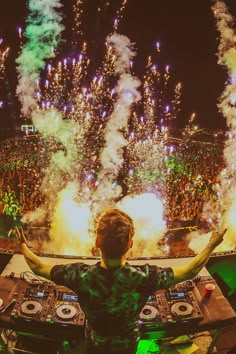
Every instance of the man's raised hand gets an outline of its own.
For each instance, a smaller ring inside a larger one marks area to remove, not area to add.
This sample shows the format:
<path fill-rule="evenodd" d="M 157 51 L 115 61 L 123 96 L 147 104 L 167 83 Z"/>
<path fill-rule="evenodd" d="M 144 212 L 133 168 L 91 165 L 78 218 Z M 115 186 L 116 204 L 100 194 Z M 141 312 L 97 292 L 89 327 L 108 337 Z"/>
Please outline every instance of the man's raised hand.
<path fill-rule="evenodd" d="M 210 243 L 215 247 L 216 247 L 223 241 L 225 233 L 226 233 L 227 229 L 227 228 L 222 231 L 215 231 L 217 230 L 212 231 L 212 234 L 210 238 L 209 243 Z"/>
<path fill-rule="evenodd" d="M 15 228 L 16 232 L 17 239 L 19 243 L 19 245 L 26 244 L 28 247 L 28 242 L 24 233 L 24 231 L 22 227 L 20 226 L 21 227 L 17 227 Z"/>

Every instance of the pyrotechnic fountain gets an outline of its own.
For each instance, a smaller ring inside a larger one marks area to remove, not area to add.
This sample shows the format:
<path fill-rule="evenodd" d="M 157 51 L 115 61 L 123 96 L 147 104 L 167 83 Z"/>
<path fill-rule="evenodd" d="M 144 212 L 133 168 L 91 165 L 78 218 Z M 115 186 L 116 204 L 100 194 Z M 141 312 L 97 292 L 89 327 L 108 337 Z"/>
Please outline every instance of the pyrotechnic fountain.
<path fill-rule="evenodd" d="M 2 82 L 4 80 L 5 76 L 5 66 L 6 60 L 8 56 L 9 52 L 9 47 L 5 48 L 3 45 L 3 40 L 4 39 L 0 38 L 0 82 Z M 2 108 L 3 104 L 3 102 L 0 96 L 0 109 Z"/>
<path fill-rule="evenodd" d="M 227 228 L 228 230 L 223 243 L 217 249 L 217 251 L 223 251 L 235 248 L 236 240 L 236 226 L 235 222 L 236 208 L 236 166 L 235 162 L 236 156 L 236 60 L 236 50 L 235 46 L 236 40 L 236 32 L 234 28 L 234 20 L 223 1 L 216 1 L 212 8 L 215 17 L 217 22 L 217 28 L 220 34 L 218 53 L 218 63 L 226 68 L 229 76 L 226 86 L 219 100 L 218 107 L 226 119 L 228 130 L 228 135 L 225 142 L 224 155 L 225 168 L 221 172 L 217 179 L 216 190 L 216 200 L 208 202 L 205 206 L 203 213 L 208 222 L 213 224 L 213 227 L 222 229 Z M 209 240 L 210 234 L 202 235 L 199 239 L 199 234 L 196 232 L 190 235 L 191 240 L 190 247 L 197 252 L 202 249 Z"/>
<path fill-rule="evenodd" d="M 159 86 L 167 87 L 170 76 L 170 69 L 167 65 L 163 79 L 151 57 L 148 58 L 147 71 L 143 87 L 144 103 L 143 116 L 139 117 L 135 110 L 141 98 L 140 82 L 132 73 L 132 60 L 135 55 L 129 39 L 116 33 L 126 4 L 125 0 L 117 13 L 113 28 L 114 33 L 108 36 L 106 42 L 106 53 L 101 69 L 98 69 L 96 75 L 85 88 L 84 84 L 90 63 L 87 53 L 87 46 L 84 41 L 78 58 L 65 59 L 57 64 L 56 68 L 50 63 L 46 65 L 47 77 L 43 84 L 40 79 L 40 73 L 47 59 L 54 56 L 63 28 L 60 14 L 56 10 L 61 7 L 60 1 L 51 0 L 46 7 L 44 2 L 30 0 L 29 5 L 30 12 L 25 33 L 28 40 L 22 47 L 22 52 L 17 60 L 19 77 L 17 93 L 22 105 L 23 116 L 29 116 L 45 141 L 54 145 L 55 151 L 51 152 L 50 163 L 45 167 L 41 190 L 45 197 L 45 202 L 30 214 L 23 216 L 23 221 L 29 224 L 46 220 L 50 221 L 51 227 L 50 233 L 51 243 L 46 246 L 47 253 L 53 247 L 53 252 L 71 254 L 78 252 L 83 255 L 90 254 L 94 242 L 89 232 L 93 216 L 107 206 L 116 204 L 119 199 L 119 207 L 128 211 L 134 218 L 139 245 L 133 254 L 148 255 L 152 249 L 152 255 L 158 254 L 157 242 L 164 233 L 163 208 L 160 200 L 161 194 L 142 194 L 145 190 L 145 182 L 140 191 L 130 172 L 141 168 L 139 152 L 145 158 L 147 152 L 153 156 L 161 152 L 160 156 L 148 162 L 150 170 L 158 169 L 167 152 L 163 139 L 166 140 L 168 133 L 165 123 L 177 114 L 180 97 L 181 84 L 177 84 L 172 101 L 162 109 L 164 102 L 159 98 L 157 105 L 154 98 L 155 89 Z M 128 177 L 133 184 L 126 180 L 132 194 L 128 199 L 122 200 L 122 187 L 119 182 L 119 174 L 123 172 L 124 167 L 129 170 Z M 81 29 L 82 1 L 76 1 L 74 5 L 75 17 L 75 28 L 82 38 L 83 34 Z M 140 204 L 148 206 L 145 213 L 140 212 Z M 72 90 L 68 90 L 68 82 L 72 83 Z M 128 158 L 124 161 L 124 148 Z M 156 116 L 159 112 L 159 124 Z"/>
<path fill-rule="evenodd" d="M 123 1 L 121 6 L 117 11 L 111 34 L 106 37 L 104 59 L 98 67 L 95 74 L 91 72 L 91 62 L 82 28 L 83 0 L 75 0 L 73 8 L 74 20 L 72 44 L 77 54 L 58 61 L 57 51 L 63 29 L 60 9 L 62 5 L 60 0 L 29 0 L 29 15 L 24 35 L 27 39 L 17 60 L 19 81 L 16 92 L 22 105 L 22 116 L 30 118 L 44 141 L 48 160 L 43 169 L 43 177 L 40 189 L 45 198 L 43 203 L 29 214 L 23 216 L 22 221 L 30 225 L 46 221 L 50 223 L 50 243 L 45 244 L 45 252 L 50 253 L 90 255 L 94 243 L 93 236 L 93 226 L 94 216 L 106 206 L 117 205 L 132 216 L 136 227 L 137 247 L 133 249 L 132 256 L 152 256 L 160 254 L 157 244 L 167 230 L 163 217 L 166 200 L 166 180 L 173 174 L 171 160 L 175 153 L 175 145 L 170 143 L 170 130 L 179 111 L 182 88 L 180 82 L 169 93 L 171 72 L 169 64 L 165 66 L 164 75 L 150 55 L 147 60 L 146 71 L 142 81 L 134 75 L 133 66 L 135 51 L 128 37 L 118 34 L 119 25 L 123 15 L 127 1 Z M 229 198 L 228 189 L 233 197 L 234 167 L 231 156 L 228 152 L 235 150 L 233 143 L 234 132 L 233 113 L 227 110 L 235 108 L 233 98 L 228 95 L 234 87 L 234 79 L 225 91 L 220 106 L 227 119 L 230 132 L 225 151 L 226 165 L 219 178 L 218 202 L 205 208 L 205 215 L 209 222 L 227 224 L 227 214 L 223 206 L 227 205 L 229 213 L 233 214 L 234 197 Z M 227 33 L 227 40 L 233 40 L 234 32 L 225 27 L 233 21 L 221 1 L 215 4 L 215 12 L 223 38 Z M 226 47 L 222 44 L 219 50 L 220 63 L 225 65 L 233 72 L 231 56 L 235 55 L 232 47 Z M 185 134 L 194 134 L 193 124 L 197 116 L 193 113 L 185 130 Z M 0 73 L 5 60 L 3 54 L 0 58 Z M 234 240 L 229 236 L 227 247 L 232 247 Z M 156 54 L 160 53 L 160 42 L 156 43 Z M 203 237 L 207 241 L 209 237 L 201 235 L 201 248 L 203 244 Z M 19 35 L 22 41 L 23 34 L 21 29 Z"/>

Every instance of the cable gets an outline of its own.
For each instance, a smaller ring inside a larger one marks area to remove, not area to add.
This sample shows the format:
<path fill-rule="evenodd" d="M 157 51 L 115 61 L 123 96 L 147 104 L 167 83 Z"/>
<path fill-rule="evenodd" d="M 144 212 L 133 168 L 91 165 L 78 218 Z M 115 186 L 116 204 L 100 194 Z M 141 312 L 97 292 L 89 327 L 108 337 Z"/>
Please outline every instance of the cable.
<path fill-rule="evenodd" d="M 204 334 L 195 334 L 191 337 L 193 338 L 196 339 L 194 338 L 203 337 L 211 337 L 211 338 L 213 337 L 209 334 L 206 334 L 202 333 Z"/>
<path fill-rule="evenodd" d="M 235 347 L 230 347 L 218 348 L 217 346 L 217 354 L 219 351 L 230 350 L 235 349 L 236 347 L 234 346 Z"/>
<path fill-rule="evenodd" d="M 3 332 L 3 334 L 6 340 L 6 343 L 5 344 L 8 349 L 9 346 L 9 341 L 17 341 L 18 337 L 17 333 L 14 330 L 6 329 Z M 4 339 L 3 340 L 4 342 Z"/>
<path fill-rule="evenodd" d="M 55 284 L 54 282 L 50 280 L 46 280 L 42 279 L 34 273 L 30 271 L 25 271 L 20 274 L 20 279 L 26 281 L 32 285 L 47 284 L 47 285 L 49 284 L 53 286 L 55 286 Z"/>
<path fill-rule="evenodd" d="M 42 279 L 38 276 L 32 272 L 28 271 L 27 271 L 20 273 L 20 279 L 27 281 L 30 284 L 34 286 L 41 284 L 54 284 L 53 282 L 44 280 Z"/>
<path fill-rule="evenodd" d="M 194 281 L 192 280 L 187 280 L 183 282 L 182 285 L 184 291 L 189 291 L 193 289 L 195 285 Z"/>
<path fill-rule="evenodd" d="M 201 279 L 201 275 L 199 274 L 197 274 L 192 280 L 196 283 L 200 281 Z"/>
<path fill-rule="evenodd" d="M 8 340 L 17 340 L 18 338 L 18 337 L 17 333 L 13 330 L 11 330 L 7 329 L 5 332 L 5 334 Z"/>
<path fill-rule="evenodd" d="M 228 328 L 229 327 L 222 328 L 222 330 L 220 334 L 221 335 L 222 335 L 231 331 L 235 328 L 234 325 L 235 327 L 235 323 L 233 326 Z M 211 335 L 212 336 L 213 336 L 216 330 L 211 330 L 213 331 L 209 331 L 209 332 Z"/>
<path fill-rule="evenodd" d="M 24 280 L 30 283 L 35 282 L 37 282 L 37 284 L 42 283 L 42 282 L 41 278 L 36 275 L 33 272 L 27 271 L 20 273 L 20 279 Z"/>

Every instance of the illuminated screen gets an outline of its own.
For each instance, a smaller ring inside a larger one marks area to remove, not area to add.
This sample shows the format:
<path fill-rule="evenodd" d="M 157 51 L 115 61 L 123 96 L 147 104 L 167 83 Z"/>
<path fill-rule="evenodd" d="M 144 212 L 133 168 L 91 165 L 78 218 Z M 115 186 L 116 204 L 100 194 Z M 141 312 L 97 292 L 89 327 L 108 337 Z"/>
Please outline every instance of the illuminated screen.
<path fill-rule="evenodd" d="M 148 297 L 147 302 L 155 301 L 156 299 L 156 297 L 154 293 L 153 295 L 151 295 Z"/>
<path fill-rule="evenodd" d="M 28 296 L 32 297 L 33 298 L 40 298 L 42 299 L 47 298 L 48 294 L 48 292 L 42 291 L 38 291 L 33 289 L 29 289 Z"/>
<path fill-rule="evenodd" d="M 59 298 L 61 299 L 59 300 L 65 301 L 78 302 L 78 296 L 76 294 L 68 293 L 61 293 Z"/>
<path fill-rule="evenodd" d="M 183 292 L 167 292 L 166 295 L 167 299 L 172 300 L 174 300 L 185 299 L 185 293 Z"/>

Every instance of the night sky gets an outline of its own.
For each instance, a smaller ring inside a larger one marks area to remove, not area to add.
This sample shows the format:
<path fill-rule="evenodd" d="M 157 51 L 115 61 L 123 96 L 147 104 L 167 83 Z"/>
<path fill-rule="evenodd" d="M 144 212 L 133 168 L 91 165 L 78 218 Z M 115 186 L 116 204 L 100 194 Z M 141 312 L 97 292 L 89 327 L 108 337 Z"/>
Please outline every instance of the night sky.
<path fill-rule="evenodd" d="M 174 82 L 181 82 L 183 86 L 182 109 L 181 120 L 186 123 L 192 112 L 196 113 L 202 127 L 210 129 L 225 127 L 225 121 L 217 108 L 217 100 L 224 88 L 224 84 L 227 80 L 227 71 L 217 64 L 218 33 L 216 29 L 215 20 L 211 10 L 212 0 L 128 0 L 122 21 L 119 28 L 119 32 L 127 36 L 134 42 L 137 53 L 135 68 L 138 75 L 143 73 L 148 55 L 152 54 L 157 64 L 164 67 L 168 63 L 171 68 L 171 74 Z M 27 0 L 4 0 L 0 6 L 0 37 L 4 38 L 5 44 L 11 47 L 11 69 L 9 73 L 9 84 L 14 95 L 16 80 L 13 67 L 18 43 L 17 26 L 25 27 L 25 21 L 27 14 Z M 115 13 L 122 1 L 118 0 L 112 0 L 112 7 L 101 14 L 99 19 L 95 10 L 98 4 L 105 11 L 104 0 L 85 0 L 83 31 L 90 41 L 92 59 L 96 60 L 99 50 L 98 46 L 104 42 L 104 36 L 110 33 Z M 65 40 L 61 45 L 61 50 L 69 51 L 71 29 L 70 24 L 72 16 L 72 6 L 73 0 L 63 0 L 64 23 L 66 27 L 64 35 Z M 0 127 L 12 124 L 12 119 L 2 110 L 0 114 Z M 227 0 L 226 3 L 232 15 L 236 15 L 236 0 Z M 158 40 L 161 44 L 161 51 L 159 55 L 155 52 L 155 44 Z"/>

